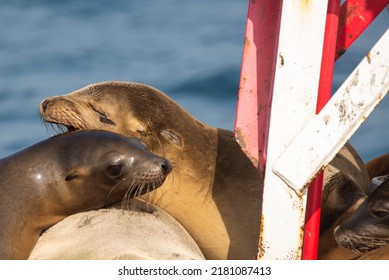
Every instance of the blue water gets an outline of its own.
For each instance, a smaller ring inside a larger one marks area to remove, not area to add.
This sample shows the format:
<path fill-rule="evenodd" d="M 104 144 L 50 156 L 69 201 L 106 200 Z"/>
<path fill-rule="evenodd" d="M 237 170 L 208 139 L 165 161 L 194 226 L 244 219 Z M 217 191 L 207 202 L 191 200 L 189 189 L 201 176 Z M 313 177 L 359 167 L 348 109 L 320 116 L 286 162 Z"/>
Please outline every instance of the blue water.
<path fill-rule="evenodd" d="M 233 129 L 243 42 L 248 1 L 227 0 L 219 1 L 200 0 L 194 1 L 175 1 L 171 0 L 149 1 L 117 0 L 113 1 L 79 0 L 15 0 L 0 2 L 0 130 L 0 158 L 50 136 L 39 117 L 37 107 L 42 98 L 69 92 L 91 83 L 107 80 L 123 80 L 147 83 L 160 89 L 169 95 L 201 121 L 212 126 Z M 389 101 L 386 97 L 350 141 L 366 161 L 380 154 L 389 152 L 389 131 L 387 125 L 389 121 Z M 384 12 L 368 29 L 339 61 L 336 66 L 334 88 L 337 88 L 389 26 L 389 12 Z"/>

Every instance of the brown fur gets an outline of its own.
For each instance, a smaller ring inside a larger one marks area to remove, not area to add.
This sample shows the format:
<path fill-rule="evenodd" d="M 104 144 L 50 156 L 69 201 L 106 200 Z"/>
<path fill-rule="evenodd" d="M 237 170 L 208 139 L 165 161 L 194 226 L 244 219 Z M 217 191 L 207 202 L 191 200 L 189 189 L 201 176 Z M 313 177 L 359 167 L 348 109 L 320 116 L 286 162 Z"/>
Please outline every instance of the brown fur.
<path fill-rule="evenodd" d="M 381 247 L 367 253 L 359 257 L 358 260 L 389 260 L 389 245 L 387 245 L 382 247 Z"/>
<path fill-rule="evenodd" d="M 369 176 L 371 179 L 375 177 L 384 175 L 389 174 L 389 154 L 385 154 L 372 160 L 365 164 L 369 174 Z"/>
<path fill-rule="evenodd" d="M 333 225 L 329 228 L 321 235 L 319 240 L 318 259 L 323 260 L 348 260 L 355 259 L 362 254 L 355 253 L 339 245 L 336 241 L 334 236 L 334 232 L 335 228 L 345 220 L 351 216 L 358 207 L 364 200 L 366 198 L 361 198 L 358 200 L 332 224 Z"/>
<path fill-rule="evenodd" d="M 328 166 L 326 168 L 324 174 L 324 180 L 322 204 L 321 229 L 321 233 L 325 232 L 328 228 L 332 226 L 337 219 L 343 215 L 359 198 L 363 198 L 370 194 L 370 182 L 367 171 L 359 155 L 351 145 L 347 143 L 338 153 Z"/>

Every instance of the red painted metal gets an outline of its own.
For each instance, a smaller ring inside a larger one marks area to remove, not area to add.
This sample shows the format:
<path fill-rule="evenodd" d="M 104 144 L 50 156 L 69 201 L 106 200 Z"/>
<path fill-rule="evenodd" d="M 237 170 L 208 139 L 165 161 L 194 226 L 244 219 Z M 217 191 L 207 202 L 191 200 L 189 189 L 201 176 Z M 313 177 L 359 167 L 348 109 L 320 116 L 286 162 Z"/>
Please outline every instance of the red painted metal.
<path fill-rule="evenodd" d="M 346 0 L 342 5 L 340 10 L 339 17 L 339 27 L 337 43 L 336 50 L 336 59 L 338 59 L 349 47 L 359 36 L 366 28 L 389 3 L 389 0 Z"/>
<path fill-rule="evenodd" d="M 256 166 L 258 167 L 261 174 L 264 174 L 266 158 L 267 140 L 269 127 L 270 111 L 276 62 L 281 13 L 282 4 L 282 0 L 250 0 L 249 4 L 243 53 L 238 100 L 236 111 L 235 131 L 235 136 L 244 151 Z"/>
<path fill-rule="evenodd" d="M 323 48 L 321 67 L 318 92 L 318 98 L 317 102 L 316 113 L 319 113 L 331 97 L 331 90 L 332 86 L 335 57 L 335 51 L 339 18 L 340 0 L 329 0 L 328 5 L 325 29 Z M 323 172 L 321 172 L 313 181 L 310 186 L 308 192 L 303 242 L 302 255 L 302 259 L 307 260 L 317 259 L 319 233 L 320 227 L 321 201 L 323 181 Z"/>

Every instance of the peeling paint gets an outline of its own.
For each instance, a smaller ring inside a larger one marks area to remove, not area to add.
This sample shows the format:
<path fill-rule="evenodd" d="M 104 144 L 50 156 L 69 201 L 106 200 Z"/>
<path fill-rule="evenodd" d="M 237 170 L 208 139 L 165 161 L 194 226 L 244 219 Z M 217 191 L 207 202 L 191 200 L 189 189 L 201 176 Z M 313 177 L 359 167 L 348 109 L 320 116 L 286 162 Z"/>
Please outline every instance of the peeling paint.
<path fill-rule="evenodd" d="M 235 131 L 235 139 L 243 151 L 257 169 L 259 164 L 258 160 L 259 159 L 254 156 L 250 154 L 247 148 L 246 141 L 241 129 L 240 128 L 236 128 Z"/>
<path fill-rule="evenodd" d="M 355 73 L 350 79 L 350 81 L 346 88 L 345 89 L 346 92 L 349 93 L 350 93 L 352 87 L 354 87 L 358 85 L 359 77 L 359 68 Z"/>
<path fill-rule="evenodd" d="M 244 40 L 244 45 L 248 47 L 249 47 L 251 43 L 248 37 L 245 37 Z"/>
<path fill-rule="evenodd" d="M 242 76 L 241 80 L 240 81 L 239 89 L 244 89 L 247 83 L 247 80 L 245 76 Z"/>

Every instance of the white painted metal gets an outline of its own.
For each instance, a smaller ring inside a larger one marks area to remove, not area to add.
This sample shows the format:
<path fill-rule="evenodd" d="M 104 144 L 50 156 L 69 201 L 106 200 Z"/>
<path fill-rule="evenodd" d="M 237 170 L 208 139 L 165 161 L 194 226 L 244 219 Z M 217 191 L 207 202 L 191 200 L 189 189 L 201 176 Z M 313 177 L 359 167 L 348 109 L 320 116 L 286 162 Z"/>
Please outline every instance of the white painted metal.
<path fill-rule="evenodd" d="M 387 93 L 389 89 L 389 31 L 387 31 L 347 79 L 319 114 L 312 118 L 281 155 L 275 163 L 272 170 L 281 177 L 285 182 L 297 192 L 302 193 L 308 182 L 319 172 L 323 165 L 326 166 L 372 111 Z"/>
<path fill-rule="evenodd" d="M 272 103 L 267 154 L 267 166 L 272 167 L 276 159 L 303 126 L 315 113 L 319 77 L 327 6 L 327 1 L 311 1 L 289 0 L 283 2 L 277 63 Z M 302 239 L 306 200 L 305 196 L 297 196 L 295 192 L 268 167 L 265 175 L 261 230 L 259 259 L 301 259 L 301 253 Z"/>

